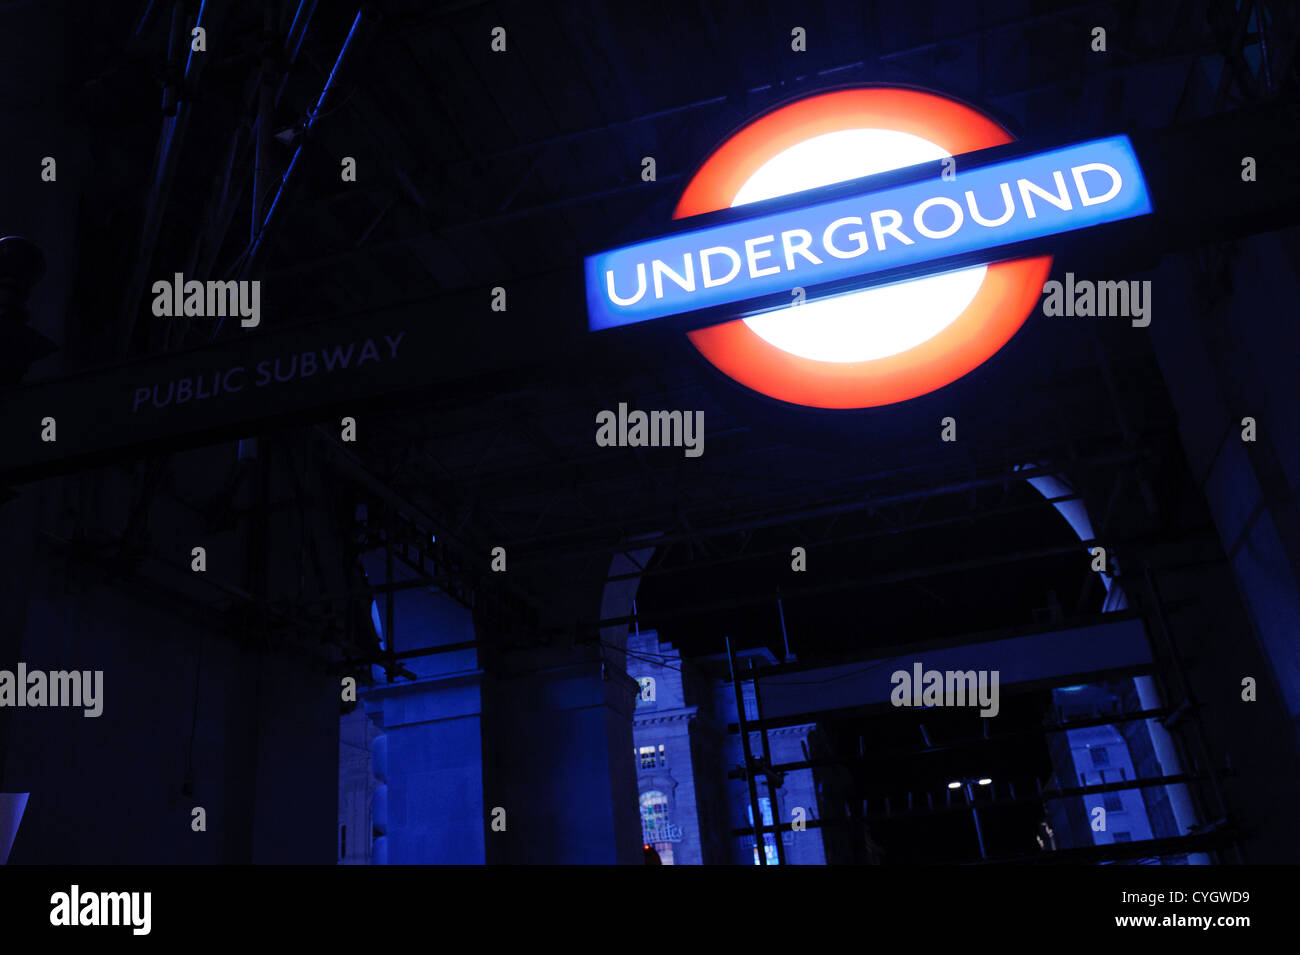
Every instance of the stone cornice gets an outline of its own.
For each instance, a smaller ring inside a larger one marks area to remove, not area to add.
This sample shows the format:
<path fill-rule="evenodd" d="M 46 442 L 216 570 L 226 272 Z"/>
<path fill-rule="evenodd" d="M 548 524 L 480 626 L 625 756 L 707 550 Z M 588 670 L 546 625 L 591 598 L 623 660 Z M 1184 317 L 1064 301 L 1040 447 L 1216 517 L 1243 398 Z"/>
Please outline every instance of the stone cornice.
<path fill-rule="evenodd" d="M 802 735 L 805 736 L 815 728 L 816 724 L 811 723 L 785 727 L 769 728 L 766 734 L 770 737 Z M 750 733 L 760 733 L 762 730 L 751 730 Z"/>
<path fill-rule="evenodd" d="M 658 713 L 642 716 L 634 715 L 634 727 L 640 726 L 678 722 L 688 722 L 697 716 L 698 707 L 688 707 L 684 708 L 678 708 Z"/>

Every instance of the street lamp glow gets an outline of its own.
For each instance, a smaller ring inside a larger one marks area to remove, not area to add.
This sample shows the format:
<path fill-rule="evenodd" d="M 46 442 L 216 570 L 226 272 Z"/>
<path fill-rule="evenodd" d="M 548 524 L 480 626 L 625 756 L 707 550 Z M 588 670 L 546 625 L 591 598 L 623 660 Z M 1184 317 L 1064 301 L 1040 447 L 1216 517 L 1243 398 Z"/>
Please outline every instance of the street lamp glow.
<path fill-rule="evenodd" d="M 960 781 L 953 781 L 948 784 L 948 788 L 951 790 L 959 789 L 962 785 Z"/>
<path fill-rule="evenodd" d="M 986 777 L 978 780 L 978 784 L 981 786 L 991 785 L 992 779 Z"/>

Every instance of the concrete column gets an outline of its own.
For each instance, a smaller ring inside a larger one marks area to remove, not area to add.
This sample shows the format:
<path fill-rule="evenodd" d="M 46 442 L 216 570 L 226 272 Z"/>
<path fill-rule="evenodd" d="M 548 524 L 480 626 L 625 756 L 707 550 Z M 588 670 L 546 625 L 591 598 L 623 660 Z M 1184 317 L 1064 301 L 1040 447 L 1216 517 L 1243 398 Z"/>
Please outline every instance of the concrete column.
<path fill-rule="evenodd" d="M 507 863 L 644 864 L 635 775 L 631 754 L 633 743 L 632 723 L 638 684 L 618 668 L 604 661 L 599 647 L 582 647 L 511 655 L 511 671 L 494 682 L 492 693 L 494 717 L 491 729 L 493 752 L 489 803 L 505 809 L 508 823 L 505 833 L 489 832 L 489 861 Z"/>
<path fill-rule="evenodd" d="M 1300 485 L 1300 378 L 1295 374 L 1294 356 L 1300 353 L 1300 330 L 1285 306 L 1300 297 L 1300 279 L 1281 237 L 1267 234 L 1242 241 L 1246 248 L 1232 267 L 1231 292 L 1207 303 L 1209 282 L 1197 283 L 1197 274 L 1185 257 L 1166 257 L 1154 287 L 1167 295 L 1150 327 L 1154 348 L 1179 416 L 1179 427 L 1192 472 L 1199 479 L 1269 671 L 1269 682 L 1284 701 L 1295 741 L 1300 741 L 1300 649 L 1296 643 L 1295 621 L 1300 618 L 1300 518 L 1296 490 Z M 1243 440 L 1243 418 L 1255 419 L 1255 441 Z"/>
<path fill-rule="evenodd" d="M 382 754 L 386 780 L 375 791 L 372 811 L 374 826 L 384 834 L 375 844 L 375 864 L 483 864 L 486 860 L 484 836 L 488 817 L 484 796 L 484 675 L 477 650 L 465 649 L 406 658 L 401 662 L 416 678 L 387 682 L 381 667 L 373 668 L 378 683 L 361 693 L 363 704 L 383 734 Z M 384 597 L 375 606 L 381 639 L 396 652 L 467 642 L 475 636 L 471 613 L 445 596 L 428 590 L 407 590 L 394 594 L 393 633 L 382 632 L 387 616 Z M 384 580 L 385 564 L 381 552 L 365 557 L 366 570 L 372 581 Z M 396 568 L 394 581 L 409 578 L 409 572 Z"/>
<path fill-rule="evenodd" d="M 367 712 L 378 713 L 387 744 L 388 772 L 384 805 L 375 804 L 375 822 L 386 831 L 387 859 L 390 864 L 483 864 L 486 817 L 483 789 L 482 689 L 483 671 L 475 668 L 380 686 L 365 692 Z"/>

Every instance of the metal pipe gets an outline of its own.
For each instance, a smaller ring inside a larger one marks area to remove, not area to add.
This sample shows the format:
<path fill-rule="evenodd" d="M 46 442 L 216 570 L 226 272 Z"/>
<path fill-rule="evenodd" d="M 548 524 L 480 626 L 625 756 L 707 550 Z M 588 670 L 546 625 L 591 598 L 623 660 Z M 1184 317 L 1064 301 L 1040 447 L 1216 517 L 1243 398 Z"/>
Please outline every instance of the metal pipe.
<path fill-rule="evenodd" d="M 1256 34 L 1260 48 L 1261 70 L 1264 79 L 1265 95 L 1271 95 L 1273 91 L 1273 85 L 1267 36 L 1268 31 L 1263 16 L 1264 4 L 1258 3 L 1255 8 Z"/>
<path fill-rule="evenodd" d="M 357 47 L 357 39 L 373 21 L 372 16 L 364 7 L 357 14 L 316 103 L 309 112 L 303 126 L 302 139 L 290 160 L 274 196 L 268 206 L 262 222 L 239 271 L 240 276 L 247 275 L 258 266 L 266 247 L 265 241 L 271 230 L 304 151 L 309 134 L 325 113 L 325 107 L 336 86 L 338 78 L 350 55 Z M 219 320 L 213 338 L 219 333 L 224 323 L 224 318 Z"/>
<path fill-rule="evenodd" d="M 793 595 L 803 597 L 833 593 L 855 587 L 865 587 L 906 582 L 951 573 L 1073 554 L 1077 552 L 1077 544 L 1024 550 L 1009 554 L 996 555 L 913 570 L 799 588 Z M 695 613 L 731 610 L 743 607 L 760 605 L 771 599 L 771 595 L 756 595 L 693 605 L 681 604 L 657 612 L 654 616 L 656 620 L 676 619 Z M 593 625 L 601 627 L 629 624 L 634 620 L 630 615 L 597 620 Z"/>
<path fill-rule="evenodd" d="M 970 524 L 977 520 L 1005 517 L 1022 512 L 1041 509 L 1041 502 L 1033 502 L 970 514 L 965 514 L 879 530 L 817 539 L 816 543 L 833 545 L 896 536 L 900 533 L 928 530 L 959 524 Z M 747 552 L 740 555 L 693 562 L 688 566 L 649 568 L 643 571 L 606 576 L 605 582 L 610 583 L 637 577 L 657 576 L 684 573 L 697 573 L 700 569 L 748 560 L 789 555 L 787 550 L 778 548 Z M 1077 493 L 1058 498 L 1048 499 L 1046 503 L 1078 499 Z M 861 510 L 862 506 L 850 505 L 846 510 Z M 518 564 L 522 565 L 530 563 L 526 557 Z M 706 528 L 702 533 L 709 535 L 712 531 Z M 783 635 L 784 631 L 784 619 L 782 614 Z"/>
<path fill-rule="evenodd" d="M 789 645 L 786 625 L 783 610 L 783 605 L 778 591 L 778 596 L 777 603 L 783 641 L 785 652 L 785 662 L 790 662 L 792 658 Z"/>
<path fill-rule="evenodd" d="M 971 806 L 971 810 L 981 859 L 985 860 L 988 858 L 979 821 L 978 812 L 974 804 L 974 795 L 970 780 L 965 780 L 964 782 L 968 800 Z"/>
<path fill-rule="evenodd" d="M 288 81 L 289 72 L 296 62 L 317 6 L 317 0 L 300 0 L 293 20 L 286 35 L 284 47 L 284 63 L 281 78 L 275 96 L 275 104 L 278 105 Z"/>
<path fill-rule="evenodd" d="M 262 43 L 262 67 L 258 78 L 255 153 L 251 202 L 250 243 L 255 243 L 260 231 L 263 196 L 271 174 L 272 160 L 271 145 L 272 137 L 271 122 L 273 109 L 272 76 L 274 69 L 273 44 L 275 21 L 274 4 L 268 4 L 264 11 L 264 19 Z"/>
<path fill-rule="evenodd" d="M 724 535 L 762 527 L 779 526 L 791 520 L 805 520 L 919 500 L 928 500 L 940 494 L 954 494 L 986 487 L 1002 487 L 1012 475 L 1000 472 L 988 477 L 889 495 L 869 496 L 858 494 L 839 503 L 802 509 L 785 516 L 762 519 L 741 519 L 693 532 L 659 536 L 656 540 L 657 544 L 682 542 L 701 535 Z M 1113 454 L 1098 455 L 1087 460 L 1090 465 L 1097 466 L 1128 463 L 1150 457 L 1146 452 L 1131 450 Z M 843 484 L 852 481 L 860 486 L 878 478 L 891 476 L 888 472 L 849 476 L 827 484 Z M 1016 477 L 1032 477 L 1053 473 L 1035 466 L 1016 473 Z M 567 556 L 580 556 L 608 551 L 607 547 L 576 549 L 567 552 Z M 515 539 L 512 546 L 518 547 L 549 539 L 544 536 Z M 752 505 L 756 508 L 766 508 L 766 499 L 780 496 L 785 492 L 774 492 L 765 499 L 755 500 Z M 1071 499 L 1077 496 L 1072 494 L 1063 499 Z"/>
<path fill-rule="evenodd" d="M 453 162 L 452 167 L 487 162 L 605 132 L 640 123 L 650 122 L 704 107 L 727 105 L 733 101 L 730 93 L 694 101 L 561 134 Z M 1119 0 L 1095 0 L 1077 6 L 1033 16 L 1004 21 L 961 34 L 952 34 L 930 42 L 881 54 L 877 59 L 885 61 L 976 38 L 984 34 L 1013 28 L 1024 23 L 1065 17 L 1097 7 L 1115 5 Z M 876 61 L 860 59 L 797 76 L 796 79 L 823 78 L 850 70 L 876 66 Z M 744 89 L 745 98 L 761 93 L 783 89 L 783 84 L 768 83 Z"/>
<path fill-rule="evenodd" d="M 182 92 L 188 92 L 189 89 L 188 84 L 190 80 L 195 61 L 194 56 L 195 51 L 191 42 L 182 79 Z M 194 25 L 194 30 L 202 27 L 204 20 L 204 15 L 206 8 L 207 0 L 201 0 L 199 13 Z"/>
<path fill-rule="evenodd" d="M 383 641 L 383 649 L 387 651 L 390 660 L 394 660 L 396 651 L 394 635 L 395 625 L 395 592 L 390 588 L 385 595 L 385 615 Z M 386 507 L 385 536 L 385 585 L 392 585 L 394 573 L 393 532 L 393 517 L 391 507 Z"/>
<path fill-rule="evenodd" d="M 141 233 L 140 246 L 123 303 L 125 330 L 118 343 L 118 358 L 124 358 L 128 354 L 148 270 L 151 265 L 175 171 L 182 141 L 187 128 L 190 111 L 187 105 L 205 58 L 187 60 L 179 93 L 173 76 L 174 63 L 179 57 L 179 51 L 174 48 L 181 31 L 177 24 L 183 21 L 184 3 L 179 0 L 173 7 L 172 35 L 169 41 L 169 78 L 164 87 L 163 112 L 164 116 Z M 196 26 L 201 26 L 206 5 L 201 5 Z"/>
<path fill-rule="evenodd" d="M 773 780 L 772 760 L 767 727 L 763 725 L 760 731 L 761 746 L 763 755 L 766 781 L 774 824 L 776 823 L 779 806 L 777 788 Z M 779 829 L 774 835 L 774 839 L 779 865 L 787 865 L 782 833 Z M 752 678 L 755 702 L 755 714 L 762 726 L 762 713 L 759 684 L 756 678 Z M 751 671 L 754 663 L 750 658 L 749 664 Z"/>
<path fill-rule="evenodd" d="M 186 3 L 182 0 L 176 0 L 173 4 L 168 38 L 167 57 L 164 75 L 162 109 L 162 114 L 168 117 L 176 115 L 178 101 L 177 87 L 181 78 L 180 62 L 180 47 L 186 16 Z"/>
<path fill-rule="evenodd" d="M 757 857 L 760 865 L 766 866 L 766 848 L 763 837 L 763 823 L 755 779 L 752 755 L 745 716 L 743 690 L 736 664 L 736 659 L 729 637 L 725 637 L 726 648 L 737 709 L 738 724 L 740 731 L 745 768 L 745 775 L 750 798 L 752 821 L 752 830 L 755 837 Z"/>
<path fill-rule="evenodd" d="M 156 0 L 147 0 L 145 7 L 137 23 L 134 33 L 135 36 L 140 36 L 151 17 Z"/>

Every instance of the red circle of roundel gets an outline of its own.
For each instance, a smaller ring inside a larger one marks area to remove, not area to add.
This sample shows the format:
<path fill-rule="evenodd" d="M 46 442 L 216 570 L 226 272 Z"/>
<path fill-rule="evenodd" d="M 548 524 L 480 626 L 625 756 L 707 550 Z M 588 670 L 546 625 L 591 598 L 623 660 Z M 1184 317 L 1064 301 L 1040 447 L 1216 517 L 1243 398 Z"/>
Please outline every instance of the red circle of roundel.
<path fill-rule="evenodd" d="M 687 337 L 705 358 L 730 377 L 753 390 L 787 402 L 823 408 L 863 408 L 899 402 L 941 388 L 984 363 L 1016 333 L 1036 305 L 1051 268 L 1051 255 L 990 264 L 975 298 L 953 322 L 931 338 L 900 353 L 876 359 L 843 363 L 814 360 L 789 353 L 764 340 L 740 319 L 693 331 Z M 729 208 L 742 185 L 768 160 L 787 149 L 815 136 L 846 129 L 879 128 L 914 134 L 955 155 L 1013 142 L 1010 132 L 970 106 L 921 90 L 869 87 L 822 93 L 779 108 L 746 125 L 709 156 L 687 185 L 672 216 L 676 219 Z"/>

